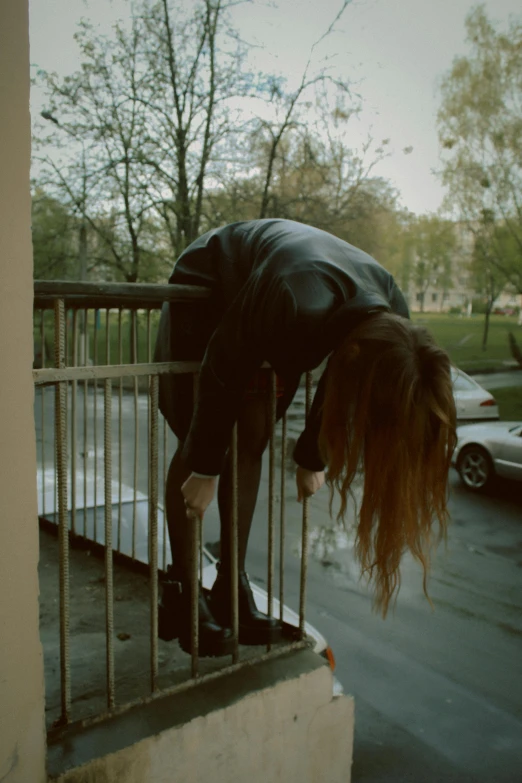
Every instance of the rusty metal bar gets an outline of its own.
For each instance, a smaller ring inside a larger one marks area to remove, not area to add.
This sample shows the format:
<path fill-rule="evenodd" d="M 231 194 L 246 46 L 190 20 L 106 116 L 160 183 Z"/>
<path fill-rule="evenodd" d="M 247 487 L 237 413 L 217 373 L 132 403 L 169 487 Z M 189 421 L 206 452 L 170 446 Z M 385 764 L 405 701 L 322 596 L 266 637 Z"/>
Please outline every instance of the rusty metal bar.
<path fill-rule="evenodd" d="M 280 552 L 279 575 L 279 600 L 280 620 L 283 621 L 284 609 L 284 577 L 285 571 L 284 567 L 285 553 L 286 513 L 286 459 L 287 437 L 287 419 L 285 413 L 282 418 L 281 441 L 281 473 L 280 496 Z"/>
<path fill-rule="evenodd" d="M 67 306 L 98 308 L 119 307 L 123 300 L 128 308 L 144 308 L 156 305 L 159 309 L 164 301 L 181 301 L 204 300 L 210 297 L 210 289 L 202 286 L 163 284 L 123 283 L 111 283 L 79 281 L 34 281 L 34 294 L 35 308 L 52 309 L 52 304 L 55 299 L 60 298 L 64 300 Z"/>
<path fill-rule="evenodd" d="M 199 677 L 199 590 L 201 589 L 198 577 L 198 572 L 201 558 L 202 520 L 198 518 L 190 520 L 189 524 L 192 524 L 192 546 L 191 569 L 191 673 L 193 678 Z M 193 376 L 193 390 L 194 406 L 195 406 L 198 393 L 199 381 L 199 377 L 196 372 Z"/>
<path fill-rule="evenodd" d="M 168 455 L 168 432 L 166 419 L 163 419 L 163 536 L 162 559 L 162 565 L 163 571 L 166 571 L 167 565 L 167 538 L 168 534 L 167 527 L 166 504 L 167 463 Z"/>
<path fill-rule="evenodd" d="M 151 692 L 157 691 L 158 659 L 158 450 L 159 446 L 158 439 L 158 414 L 159 380 L 157 376 L 152 376 L 150 383 L 150 457 L 149 461 L 150 467 L 149 523 L 150 600 L 151 608 Z"/>
<path fill-rule="evenodd" d="M 122 504 L 122 455 L 123 451 L 122 447 L 123 425 L 122 411 L 123 397 L 123 380 L 121 376 L 119 379 L 118 387 L 118 512 L 117 535 L 117 551 L 121 552 Z M 123 361 L 122 323 L 122 308 L 118 308 L 118 364 L 121 365 Z"/>
<path fill-rule="evenodd" d="M 233 428 L 231 449 L 232 461 L 232 520 L 231 518 L 232 528 L 230 538 L 231 548 L 230 557 L 231 599 L 231 612 L 232 628 L 234 640 L 234 647 L 232 655 L 232 659 L 233 663 L 237 663 L 239 659 L 239 619 L 238 596 L 238 571 L 239 567 L 238 560 L 238 516 L 239 494 L 238 465 L 238 428 L 236 423 Z"/>
<path fill-rule="evenodd" d="M 81 380 L 104 380 L 108 378 L 113 380 L 123 377 L 139 378 L 153 374 L 182 373 L 192 373 L 198 371 L 201 362 L 193 361 L 178 362 L 144 363 L 131 365 L 112 365 L 108 366 L 100 365 L 95 366 L 57 369 L 53 368 L 37 369 L 33 370 L 33 378 L 35 386 L 48 385 L 64 381 Z"/>
<path fill-rule="evenodd" d="M 132 559 L 135 559 L 136 555 L 137 519 L 137 492 L 139 460 L 139 430 L 138 397 L 138 379 L 134 376 L 134 431 L 135 435 L 134 450 L 134 471 L 133 494 L 132 544 Z M 137 313 L 133 310 L 131 316 L 131 363 L 137 364 L 138 353 L 137 342 L 138 342 L 137 321 Z"/>
<path fill-rule="evenodd" d="M 148 483 L 148 494 L 150 497 L 151 487 L 151 379 L 152 375 L 148 379 L 147 410 L 147 432 L 148 430 L 147 445 Z M 150 334 L 151 336 L 150 319 L 151 312 L 149 308 L 147 311 L 146 324 L 146 349 L 147 363 L 151 363 L 151 345 Z"/>
<path fill-rule="evenodd" d="M 105 382 L 104 413 L 105 442 L 104 449 L 105 484 L 105 552 L 106 574 L 106 615 L 107 621 L 106 625 L 107 645 L 107 681 L 108 707 L 113 706 L 115 701 L 114 656 L 114 605 L 113 582 L 113 546 L 112 523 L 112 408 L 111 404 L 112 396 L 111 382 L 108 378 Z M 105 357 L 106 365 L 110 365 L 110 310 L 106 309 Z"/>
<path fill-rule="evenodd" d="M 197 678 L 199 675 L 199 595 L 200 586 L 198 577 L 199 555 L 199 543 L 200 519 L 192 519 L 187 523 L 191 524 L 192 534 L 191 580 L 191 673 L 193 678 Z"/>
<path fill-rule="evenodd" d="M 152 355 L 151 338 L 151 312 L 150 307 L 147 311 L 147 319 L 146 323 L 147 337 L 147 362 L 150 363 Z"/>
<path fill-rule="evenodd" d="M 77 381 L 72 381 L 71 398 L 71 529 L 73 534 L 76 534 L 76 498 L 77 478 L 76 474 L 77 454 Z M 74 367 L 78 364 L 78 312 L 75 308 L 73 312 L 72 347 L 72 363 Z"/>
<path fill-rule="evenodd" d="M 204 559 L 203 554 L 203 522 L 202 517 L 199 522 L 199 569 L 202 581 L 203 575 L 203 563 Z M 199 374 L 194 372 L 193 377 L 193 386 L 194 406 L 195 406 L 198 393 L 199 383 Z"/>
<path fill-rule="evenodd" d="M 84 379 L 83 386 L 83 536 L 87 537 L 87 478 L 88 456 L 88 381 Z M 84 353 L 83 362 L 86 367 L 88 363 L 89 342 L 88 329 L 88 310 L 84 309 Z"/>
<path fill-rule="evenodd" d="M 306 589 L 308 566 L 308 543 L 309 521 L 309 512 L 310 498 L 303 498 L 302 525 L 302 540 L 301 563 L 300 595 L 299 618 L 299 627 L 302 638 L 305 634 L 305 617 Z M 311 372 L 307 372 L 306 377 L 306 407 L 305 412 L 307 420 L 309 415 L 312 402 L 312 376 Z"/>
<path fill-rule="evenodd" d="M 46 512 L 45 489 L 45 477 L 46 473 L 45 468 L 46 457 L 45 452 L 45 403 L 44 386 L 41 389 L 41 452 L 42 474 L 42 516 L 45 517 Z M 40 322 L 41 344 L 42 368 L 45 368 L 45 334 L 44 311 L 40 311 L 41 318 Z"/>
<path fill-rule="evenodd" d="M 97 519 L 98 513 L 97 490 L 98 468 L 97 429 L 97 381 L 95 377 L 93 392 L 94 397 L 93 436 L 94 462 L 94 484 L 93 488 L 94 504 L 94 541 L 98 543 L 97 536 Z M 97 308 L 94 313 L 93 348 L 93 364 L 97 366 L 98 360 L 98 327 L 99 311 Z"/>
<path fill-rule="evenodd" d="M 104 500 L 105 504 L 104 513 L 105 541 L 106 627 L 106 669 L 107 703 L 109 708 L 113 707 L 115 703 L 114 645 L 114 600 L 113 577 L 113 547 L 112 524 L 112 442 L 111 419 L 111 403 L 112 393 L 110 380 L 106 380 L 104 388 Z"/>
<path fill-rule="evenodd" d="M 270 426 L 269 457 L 269 488 L 268 511 L 268 568 L 267 591 L 267 616 L 273 617 L 274 579 L 274 565 L 275 511 L 275 433 L 276 411 L 276 376 L 274 371 L 270 370 L 269 404 Z M 270 650 L 271 646 L 269 642 L 266 649 Z"/>
<path fill-rule="evenodd" d="M 106 329 L 105 350 L 106 358 L 105 365 L 110 365 L 110 310 L 106 308 Z"/>
<path fill-rule="evenodd" d="M 67 387 L 65 383 L 59 383 L 55 391 L 55 427 L 58 500 L 59 544 L 59 585 L 60 607 L 60 668 L 61 690 L 61 722 L 68 723 L 70 716 L 71 693 L 70 672 L 69 593 L 69 538 L 67 504 L 67 453 L 66 408 Z M 60 367 L 65 365 L 65 312 L 63 300 L 55 300 L 55 365 Z"/>

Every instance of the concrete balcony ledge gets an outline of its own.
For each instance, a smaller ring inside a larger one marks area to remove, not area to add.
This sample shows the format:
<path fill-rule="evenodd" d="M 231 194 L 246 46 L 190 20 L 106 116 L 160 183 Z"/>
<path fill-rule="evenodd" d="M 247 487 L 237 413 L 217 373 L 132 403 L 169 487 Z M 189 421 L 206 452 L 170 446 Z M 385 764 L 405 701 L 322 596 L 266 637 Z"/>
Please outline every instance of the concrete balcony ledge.
<path fill-rule="evenodd" d="M 332 673 L 323 660 L 312 651 L 305 649 L 286 653 L 277 658 L 249 665 L 237 672 L 204 682 L 186 691 L 133 707 L 126 712 L 80 729 L 72 726 L 48 745 L 48 772 L 50 779 L 59 783 L 169 783 L 231 783 L 235 781 L 301 783 L 349 783 L 353 748 L 353 699 L 346 696 L 332 697 Z"/>

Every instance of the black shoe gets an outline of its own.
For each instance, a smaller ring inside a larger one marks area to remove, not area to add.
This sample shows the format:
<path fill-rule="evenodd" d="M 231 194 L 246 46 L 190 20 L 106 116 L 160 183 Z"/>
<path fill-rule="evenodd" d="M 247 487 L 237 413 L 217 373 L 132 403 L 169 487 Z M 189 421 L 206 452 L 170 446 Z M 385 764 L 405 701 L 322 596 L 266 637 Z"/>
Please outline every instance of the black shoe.
<path fill-rule="evenodd" d="M 251 588 L 245 572 L 238 572 L 238 597 L 239 643 L 246 645 L 263 645 L 279 642 L 282 638 L 282 624 L 275 618 L 269 617 L 257 609 Z M 226 627 L 231 627 L 232 621 L 230 573 L 219 568 L 215 583 L 211 589 L 209 603 L 213 614 L 217 621 Z"/>
<path fill-rule="evenodd" d="M 191 586 L 168 578 L 163 584 L 162 594 L 158 608 L 158 637 L 165 641 L 170 641 L 177 638 L 182 649 L 186 652 L 191 653 Z M 206 599 L 200 587 L 198 605 L 199 612 L 198 645 L 198 656 L 203 657 L 216 657 L 232 654 L 234 647 L 233 635 L 230 629 L 220 626 L 215 620 L 211 613 Z"/>

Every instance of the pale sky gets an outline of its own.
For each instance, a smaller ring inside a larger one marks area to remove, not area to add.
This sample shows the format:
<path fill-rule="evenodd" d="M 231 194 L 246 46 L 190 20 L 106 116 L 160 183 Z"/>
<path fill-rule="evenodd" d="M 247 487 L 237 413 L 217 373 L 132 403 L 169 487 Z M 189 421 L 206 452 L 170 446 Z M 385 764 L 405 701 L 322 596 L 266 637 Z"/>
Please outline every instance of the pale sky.
<path fill-rule="evenodd" d="M 467 53 L 464 38 L 464 18 L 475 3 L 468 0 L 353 0 L 337 26 L 337 31 L 317 53 L 316 62 L 327 53 L 332 56 L 332 67 L 354 82 L 363 100 L 363 110 L 359 119 L 352 124 L 347 143 L 356 148 L 370 131 L 377 141 L 390 137 L 392 154 L 374 170 L 375 174 L 385 177 L 400 191 L 402 204 L 415 213 L 434 212 L 440 207 L 443 191 L 434 173 L 440 161 L 435 118 L 439 103 L 437 85 L 456 55 Z M 235 9 L 235 19 L 244 39 L 258 45 L 253 51 L 254 68 L 286 74 L 290 85 L 300 77 L 312 44 L 325 29 L 341 7 L 341 0 L 254 0 Z M 84 16 L 108 31 L 112 22 L 128 14 L 129 3 L 125 0 L 30 0 L 31 62 L 36 66 L 65 75 L 80 67 L 73 35 L 78 20 Z M 512 15 L 522 16 L 521 0 L 486 0 L 484 4 L 489 18 L 502 24 Z M 406 156 L 401 150 L 413 146 L 413 152 Z M 190 7 L 193 0 L 182 0 Z"/>

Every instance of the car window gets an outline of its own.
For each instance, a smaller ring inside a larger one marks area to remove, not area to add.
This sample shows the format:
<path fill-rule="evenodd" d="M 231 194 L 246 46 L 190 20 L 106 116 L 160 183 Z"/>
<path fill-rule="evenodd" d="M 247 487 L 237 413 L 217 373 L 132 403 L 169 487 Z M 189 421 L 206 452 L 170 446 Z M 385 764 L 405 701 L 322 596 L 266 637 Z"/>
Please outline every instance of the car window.
<path fill-rule="evenodd" d="M 459 373 L 454 375 L 453 383 L 453 387 L 455 391 L 471 391 L 476 389 L 477 385 L 470 379 L 466 377 Z"/>

